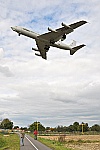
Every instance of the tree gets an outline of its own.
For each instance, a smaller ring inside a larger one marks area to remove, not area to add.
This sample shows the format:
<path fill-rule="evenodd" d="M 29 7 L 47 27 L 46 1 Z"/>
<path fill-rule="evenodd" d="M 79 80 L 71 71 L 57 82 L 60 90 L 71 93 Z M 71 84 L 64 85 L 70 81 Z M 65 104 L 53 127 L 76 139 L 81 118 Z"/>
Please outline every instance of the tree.
<path fill-rule="evenodd" d="M 12 123 L 7 117 L 6 119 L 4 119 L 1 123 L 2 128 L 5 129 L 12 129 L 13 125 L 13 121 Z"/>
<path fill-rule="evenodd" d="M 29 129 L 32 133 L 35 129 L 35 127 L 34 123 L 30 125 L 29 124 Z"/>
<path fill-rule="evenodd" d="M 41 131 L 45 131 L 45 127 L 40 123 L 38 125 L 38 130 Z"/>
<path fill-rule="evenodd" d="M 85 132 L 89 131 L 89 128 L 88 123 L 85 123 L 84 129 L 84 133 Z"/>
<path fill-rule="evenodd" d="M 71 126 L 68 126 L 66 130 L 68 131 L 66 132 L 73 132 L 74 130 L 74 129 L 73 125 L 69 125 Z"/>
<path fill-rule="evenodd" d="M 14 129 L 18 129 L 20 127 L 18 126 L 14 126 Z"/>
<path fill-rule="evenodd" d="M 29 129 L 32 133 L 33 131 L 38 129 L 38 131 L 45 131 L 45 127 L 39 122 L 34 122 L 33 124 L 29 125 Z"/>
<path fill-rule="evenodd" d="M 0 129 L 2 129 L 2 125 L 0 123 Z"/>
<path fill-rule="evenodd" d="M 73 125 L 74 131 L 79 131 L 79 123 L 78 122 L 74 122 Z"/>
<path fill-rule="evenodd" d="M 46 131 L 50 130 L 50 127 L 46 127 L 45 129 Z"/>
<path fill-rule="evenodd" d="M 19 129 L 27 131 L 27 127 L 22 127 Z"/>
<path fill-rule="evenodd" d="M 97 124 L 96 124 L 91 127 L 91 131 L 95 131 L 100 132 L 100 126 Z"/>
<path fill-rule="evenodd" d="M 57 129 L 56 127 L 57 132 L 62 132 L 63 127 L 58 125 Z"/>

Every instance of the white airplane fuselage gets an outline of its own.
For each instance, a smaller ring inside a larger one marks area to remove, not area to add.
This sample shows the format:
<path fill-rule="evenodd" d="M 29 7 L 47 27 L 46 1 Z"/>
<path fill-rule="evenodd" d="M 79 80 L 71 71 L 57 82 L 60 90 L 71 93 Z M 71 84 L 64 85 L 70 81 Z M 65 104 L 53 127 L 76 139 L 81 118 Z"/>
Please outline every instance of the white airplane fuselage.
<path fill-rule="evenodd" d="M 43 42 L 43 41 L 48 43 L 48 40 L 41 38 L 39 39 L 39 37 L 38 37 L 40 34 L 34 32 L 24 28 L 17 26 L 13 27 L 11 27 L 12 30 L 18 33 L 19 37 L 22 33 L 22 35 L 32 38 L 33 39 L 39 40 L 38 39 L 41 41 Z M 67 50 L 71 50 L 73 49 L 69 46 L 61 42 L 56 43 L 58 42 L 54 43 L 50 43 L 49 42 L 50 46 L 62 49 Z M 34 48 L 33 47 L 33 49 L 34 49 Z"/>
<path fill-rule="evenodd" d="M 12 30 L 18 33 L 19 37 L 22 33 L 22 35 L 35 39 L 37 39 L 37 35 L 38 36 L 40 35 L 36 33 L 27 29 L 17 26 L 13 27 L 11 27 Z"/>

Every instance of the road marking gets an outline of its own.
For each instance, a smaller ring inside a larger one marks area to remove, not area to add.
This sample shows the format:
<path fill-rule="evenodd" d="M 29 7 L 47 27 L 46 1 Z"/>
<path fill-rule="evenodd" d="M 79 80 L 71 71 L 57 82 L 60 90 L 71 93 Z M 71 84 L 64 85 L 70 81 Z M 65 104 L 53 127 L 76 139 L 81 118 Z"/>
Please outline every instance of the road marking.
<path fill-rule="evenodd" d="M 36 146 L 28 139 L 29 138 L 25 136 L 27 139 L 36 150 L 38 150 Z"/>

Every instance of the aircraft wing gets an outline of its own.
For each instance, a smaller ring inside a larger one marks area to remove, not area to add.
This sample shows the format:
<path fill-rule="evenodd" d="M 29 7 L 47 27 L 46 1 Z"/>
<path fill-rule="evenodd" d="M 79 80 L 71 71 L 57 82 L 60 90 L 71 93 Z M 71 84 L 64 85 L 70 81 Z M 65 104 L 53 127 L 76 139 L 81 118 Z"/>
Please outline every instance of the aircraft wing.
<path fill-rule="evenodd" d="M 81 26 L 86 23 L 88 22 L 85 21 L 81 21 L 68 25 L 72 28 L 75 29 Z"/>
<path fill-rule="evenodd" d="M 88 22 L 85 21 L 81 21 L 74 23 L 67 26 L 68 25 L 63 25 L 63 27 L 57 29 L 53 31 L 53 30 L 47 33 L 43 34 L 37 37 L 40 39 L 42 39 L 46 41 L 52 42 L 56 42 L 60 40 L 64 34 L 68 34 L 72 32 L 73 32 L 73 30 L 83 25 L 84 24 Z"/>
<path fill-rule="evenodd" d="M 47 51 L 45 47 L 46 47 L 46 43 L 42 41 L 38 40 L 36 40 L 36 44 L 40 53 L 40 55 L 43 59 L 47 59 L 46 51 L 47 53 Z M 48 46 L 49 48 L 49 45 Z"/>

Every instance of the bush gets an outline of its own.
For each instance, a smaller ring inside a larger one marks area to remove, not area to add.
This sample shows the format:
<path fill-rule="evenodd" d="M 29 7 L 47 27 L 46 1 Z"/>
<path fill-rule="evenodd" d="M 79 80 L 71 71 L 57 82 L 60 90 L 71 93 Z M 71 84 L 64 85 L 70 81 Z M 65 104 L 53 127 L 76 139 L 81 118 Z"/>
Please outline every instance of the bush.
<path fill-rule="evenodd" d="M 63 143 L 65 142 L 65 138 L 66 136 L 65 135 L 61 135 L 58 139 L 58 142 Z"/>

